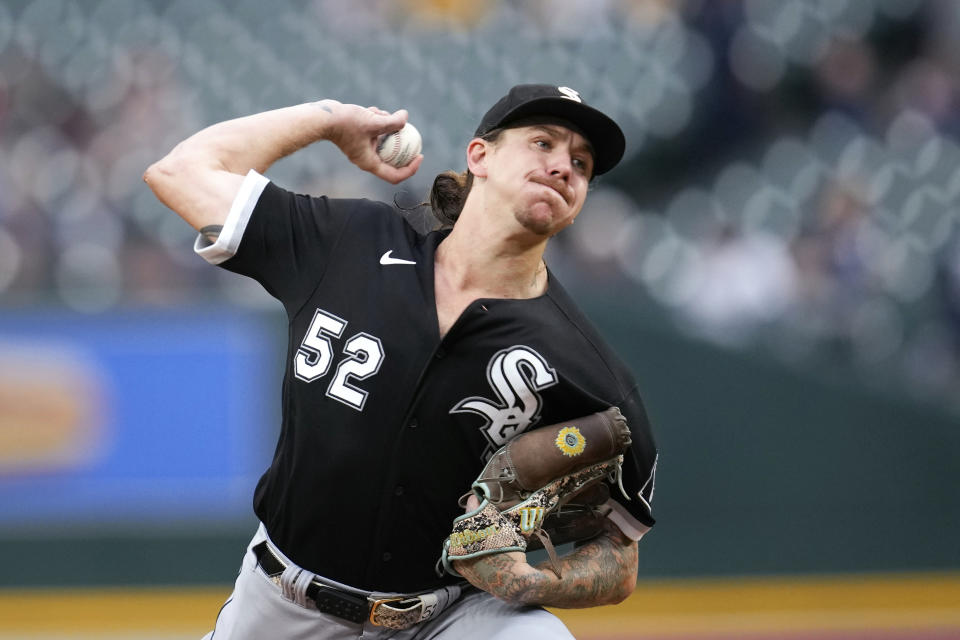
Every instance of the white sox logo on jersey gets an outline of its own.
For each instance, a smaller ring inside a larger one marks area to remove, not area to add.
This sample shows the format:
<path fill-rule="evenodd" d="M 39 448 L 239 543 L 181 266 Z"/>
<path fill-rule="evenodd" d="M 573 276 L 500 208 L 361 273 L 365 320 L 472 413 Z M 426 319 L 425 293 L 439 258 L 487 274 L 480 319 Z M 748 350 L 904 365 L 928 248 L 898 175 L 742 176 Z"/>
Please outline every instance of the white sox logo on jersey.
<path fill-rule="evenodd" d="M 487 369 L 487 379 L 497 397 L 494 401 L 481 397 L 471 397 L 458 402 L 449 413 L 460 413 L 469 412 L 479 414 L 485 418 L 485 424 L 480 428 L 491 445 L 485 455 L 489 454 L 498 449 L 539 419 L 542 406 L 542 399 L 538 392 L 558 383 L 558 377 L 556 372 L 539 353 L 529 347 L 518 345 L 499 351 L 490 359 Z"/>

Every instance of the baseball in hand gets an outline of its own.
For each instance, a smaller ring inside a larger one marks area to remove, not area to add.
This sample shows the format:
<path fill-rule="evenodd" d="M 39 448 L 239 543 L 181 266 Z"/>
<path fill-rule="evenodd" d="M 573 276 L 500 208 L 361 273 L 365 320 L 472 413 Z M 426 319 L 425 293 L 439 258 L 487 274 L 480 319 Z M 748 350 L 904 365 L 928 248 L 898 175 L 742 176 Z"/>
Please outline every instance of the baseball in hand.
<path fill-rule="evenodd" d="M 407 122 L 401 130 L 383 135 L 379 138 L 377 145 L 377 153 L 383 161 L 395 167 L 401 167 L 410 163 L 421 152 L 422 140 L 419 131 L 411 124 Z"/>

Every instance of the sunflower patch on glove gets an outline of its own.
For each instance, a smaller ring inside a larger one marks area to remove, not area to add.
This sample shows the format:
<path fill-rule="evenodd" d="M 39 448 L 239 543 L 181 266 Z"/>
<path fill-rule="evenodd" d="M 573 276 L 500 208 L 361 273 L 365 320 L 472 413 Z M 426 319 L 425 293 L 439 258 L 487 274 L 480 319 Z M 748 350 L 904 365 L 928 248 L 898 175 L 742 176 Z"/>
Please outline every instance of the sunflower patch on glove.
<path fill-rule="evenodd" d="M 496 553 L 546 548 L 556 573 L 560 575 L 553 545 L 588 539 L 600 533 L 605 514 L 601 505 L 606 502 L 610 492 L 601 481 L 609 479 L 620 485 L 624 452 L 631 443 L 629 428 L 618 408 L 612 408 L 575 420 L 539 428 L 516 437 L 493 455 L 460 503 L 465 508 L 470 496 L 475 496 L 480 506 L 454 519 L 451 535 L 444 542 L 441 563 L 450 574 L 459 575 L 450 562 Z"/>

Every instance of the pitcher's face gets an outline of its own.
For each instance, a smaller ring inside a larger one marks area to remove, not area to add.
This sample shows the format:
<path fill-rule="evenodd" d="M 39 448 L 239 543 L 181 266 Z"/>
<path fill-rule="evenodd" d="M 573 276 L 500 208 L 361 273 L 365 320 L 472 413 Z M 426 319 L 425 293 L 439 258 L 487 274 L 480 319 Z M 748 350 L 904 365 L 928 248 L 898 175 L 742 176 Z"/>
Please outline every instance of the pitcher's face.
<path fill-rule="evenodd" d="M 550 237 L 571 224 L 579 213 L 584 203 L 593 169 L 593 154 L 589 142 L 580 134 L 559 124 L 550 123 L 525 126 L 507 129 L 488 150 L 487 167 L 488 188 L 495 190 L 499 199 L 508 203 L 517 222 L 535 234 Z"/>

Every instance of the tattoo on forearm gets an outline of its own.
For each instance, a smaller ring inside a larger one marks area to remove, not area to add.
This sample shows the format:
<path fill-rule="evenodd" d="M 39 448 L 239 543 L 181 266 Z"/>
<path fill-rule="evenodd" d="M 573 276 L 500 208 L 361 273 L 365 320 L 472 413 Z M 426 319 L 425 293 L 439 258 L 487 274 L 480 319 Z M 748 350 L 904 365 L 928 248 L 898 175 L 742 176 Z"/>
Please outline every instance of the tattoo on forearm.
<path fill-rule="evenodd" d="M 618 602 L 629 594 L 636 578 L 637 556 L 637 544 L 616 531 L 599 537 L 560 559 L 562 578 L 558 579 L 546 565 L 532 570 L 525 565 L 526 571 L 516 571 L 517 561 L 508 554 L 497 554 L 484 557 L 466 567 L 458 566 L 458 570 L 472 583 L 508 601 L 567 608 L 587 607 Z"/>
<path fill-rule="evenodd" d="M 325 111 L 332 114 L 332 110 L 330 106 L 321 102 L 314 103 Z"/>
<path fill-rule="evenodd" d="M 524 595 L 527 591 L 537 588 L 537 584 L 541 579 L 537 571 L 532 571 L 523 575 L 518 575 L 514 572 L 517 562 L 507 554 L 499 553 L 483 557 L 471 566 L 468 573 L 461 572 L 466 577 L 471 578 L 470 582 L 506 600 L 512 601 L 519 600 L 525 600 Z"/>
<path fill-rule="evenodd" d="M 636 579 L 637 555 L 637 545 L 617 532 L 616 536 L 609 534 L 601 536 L 562 558 L 560 564 L 563 578 L 552 584 L 545 584 L 541 593 L 533 594 L 534 600 L 529 601 L 553 606 L 570 608 L 594 606 L 600 604 L 610 604 L 622 600 L 631 590 Z M 543 575 L 549 575 L 546 570 Z"/>
<path fill-rule="evenodd" d="M 215 243 L 223 229 L 223 225 L 209 225 L 201 228 L 199 232 L 206 240 L 212 243 Z"/>
<path fill-rule="evenodd" d="M 457 570 L 473 584 L 488 592 L 508 601 L 515 602 L 526 601 L 524 595 L 527 591 L 536 589 L 538 581 L 542 579 L 536 570 L 518 576 L 514 570 L 518 563 L 509 553 L 486 555 L 473 561 L 462 562 L 457 564 Z"/>

